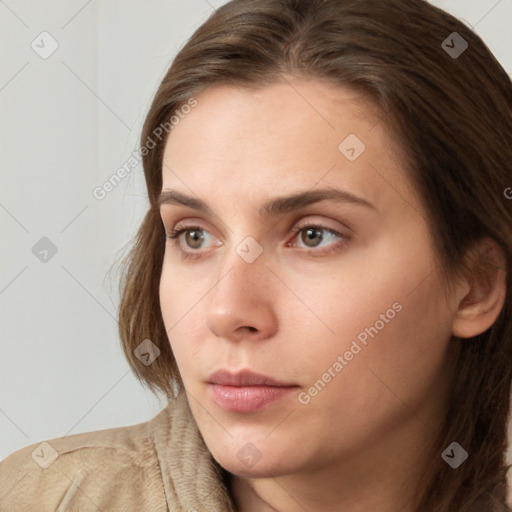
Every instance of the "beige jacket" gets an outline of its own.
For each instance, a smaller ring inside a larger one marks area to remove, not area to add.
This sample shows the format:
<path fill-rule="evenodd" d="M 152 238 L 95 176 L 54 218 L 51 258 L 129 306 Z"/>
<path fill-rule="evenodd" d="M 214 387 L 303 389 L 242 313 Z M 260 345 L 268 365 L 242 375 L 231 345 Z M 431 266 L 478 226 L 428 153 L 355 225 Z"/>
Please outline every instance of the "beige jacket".
<path fill-rule="evenodd" d="M 74 435 L 32 445 L 14 452 L 0 464 L 0 512 L 6 512 L 182 512 L 234 512 L 235 508 L 227 489 L 226 472 L 214 461 L 205 445 L 190 411 L 185 394 L 182 393 L 152 420 L 137 425 Z"/>

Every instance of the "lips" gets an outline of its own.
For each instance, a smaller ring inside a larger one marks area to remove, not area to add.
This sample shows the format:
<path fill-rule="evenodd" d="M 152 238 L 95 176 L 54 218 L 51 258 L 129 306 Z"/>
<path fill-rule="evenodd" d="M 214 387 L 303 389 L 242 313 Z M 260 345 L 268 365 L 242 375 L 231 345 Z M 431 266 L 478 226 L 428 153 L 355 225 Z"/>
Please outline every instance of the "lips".
<path fill-rule="evenodd" d="M 213 373 L 207 380 L 209 390 L 211 398 L 216 402 L 219 407 L 229 412 L 238 412 L 242 413 L 255 412 L 261 410 L 277 400 L 283 399 L 291 394 L 298 386 L 294 384 L 279 381 L 270 377 L 247 370 L 243 370 L 237 373 L 232 373 L 226 370 L 220 370 Z"/>
<path fill-rule="evenodd" d="M 232 373 L 227 370 L 218 370 L 211 375 L 207 380 L 208 383 L 229 386 L 262 386 L 285 387 L 295 386 L 295 384 L 278 381 L 270 377 L 248 370 L 243 370 L 236 373 Z"/>

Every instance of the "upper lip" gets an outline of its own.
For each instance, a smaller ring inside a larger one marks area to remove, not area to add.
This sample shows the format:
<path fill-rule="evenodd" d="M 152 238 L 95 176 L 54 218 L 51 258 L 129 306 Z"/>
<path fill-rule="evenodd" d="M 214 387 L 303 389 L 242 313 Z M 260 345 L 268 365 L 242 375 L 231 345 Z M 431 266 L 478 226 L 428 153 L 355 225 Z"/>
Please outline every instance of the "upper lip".
<path fill-rule="evenodd" d="M 295 386 L 295 384 L 282 382 L 276 380 L 270 377 L 246 369 L 236 372 L 231 372 L 224 369 L 213 372 L 208 378 L 206 382 L 213 384 L 233 386 L 263 386 L 286 387 Z"/>

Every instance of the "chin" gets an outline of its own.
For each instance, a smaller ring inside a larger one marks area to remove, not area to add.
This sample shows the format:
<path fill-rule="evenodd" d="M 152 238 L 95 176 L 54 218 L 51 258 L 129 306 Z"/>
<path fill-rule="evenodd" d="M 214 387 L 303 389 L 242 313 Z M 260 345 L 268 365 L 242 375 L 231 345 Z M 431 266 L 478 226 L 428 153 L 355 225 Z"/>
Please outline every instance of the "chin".
<path fill-rule="evenodd" d="M 281 451 L 277 446 L 273 446 L 268 443 L 262 447 L 260 443 L 250 441 L 250 436 L 241 441 L 233 441 L 226 445 L 222 443 L 217 445 L 217 449 L 211 450 L 212 455 L 219 465 L 223 467 L 226 471 L 238 476 L 248 478 L 256 478 L 273 476 L 277 477 L 294 471 L 295 466 L 300 465 L 299 461 L 290 460 L 290 450 L 283 446 Z"/>
<path fill-rule="evenodd" d="M 253 465 L 240 461 L 235 455 L 235 459 L 223 457 L 221 458 L 215 458 L 218 463 L 228 472 L 236 476 L 246 478 L 264 478 L 280 476 L 289 472 L 282 467 L 282 465 L 273 463 L 268 461 L 264 461 L 263 457 Z"/>

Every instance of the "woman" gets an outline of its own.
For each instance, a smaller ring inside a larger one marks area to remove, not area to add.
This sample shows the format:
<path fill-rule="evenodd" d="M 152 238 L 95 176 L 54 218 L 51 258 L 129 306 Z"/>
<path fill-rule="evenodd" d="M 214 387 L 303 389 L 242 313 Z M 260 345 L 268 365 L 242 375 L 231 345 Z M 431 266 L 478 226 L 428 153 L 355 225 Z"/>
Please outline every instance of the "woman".
<path fill-rule="evenodd" d="M 421 0 L 235 0 L 218 10 L 199 28 L 177 56 L 159 88 L 145 122 L 140 146 L 150 204 L 126 266 L 119 325 L 125 353 L 135 374 L 153 391 L 165 391 L 171 403 L 155 419 L 140 425 L 71 436 L 19 450 L 0 465 L 1 510 L 300 511 L 509 511 L 505 454 L 511 378 L 512 325 L 509 271 L 512 257 L 512 87 L 510 79 L 479 37 L 455 18 Z"/>

